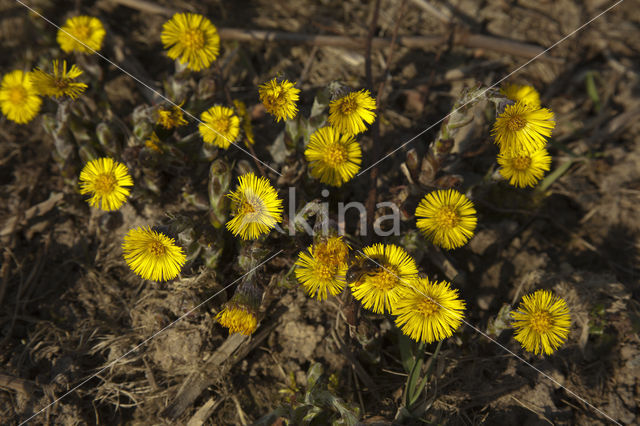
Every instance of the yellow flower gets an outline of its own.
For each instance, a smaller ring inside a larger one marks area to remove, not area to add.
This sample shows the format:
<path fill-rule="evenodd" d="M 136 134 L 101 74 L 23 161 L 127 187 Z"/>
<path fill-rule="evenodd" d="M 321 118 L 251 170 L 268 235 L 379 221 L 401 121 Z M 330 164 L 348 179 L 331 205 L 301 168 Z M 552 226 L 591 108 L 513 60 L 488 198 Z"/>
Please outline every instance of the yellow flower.
<path fill-rule="evenodd" d="M 315 131 L 310 137 L 309 143 L 304 153 L 307 160 L 310 164 L 311 172 L 312 176 L 319 179 L 323 183 L 339 187 L 344 183 L 348 181 L 360 170 L 361 156 L 362 155 L 360 146 L 353 136 L 345 135 L 341 135 L 332 127 L 324 127 Z"/>
<path fill-rule="evenodd" d="M 404 288 L 402 293 L 396 304 L 394 312 L 397 317 L 394 322 L 402 331 L 406 335 L 418 342 L 431 343 L 435 341 L 439 341 L 451 336 L 461 324 L 464 317 L 465 302 L 459 298 L 458 290 L 450 288 L 450 283 L 443 281 L 439 283 L 435 281 L 431 282 L 426 278 L 420 278 L 412 281 L 408 287 Z"/>
<path fill-rule="evenodd" d="M 299 94 L 300 90 L 294 87 L 295 83 L 284 80 L 278 82 L 275 78 L 259 86 L 259 96 L 267 112 L 276 117 L 277 122 L 294 118 L 298 110 L 296 104 L 299 98 Z"/>
<path fill-rule="evenodd" d="M 566 341 L 571 323 L 570 313 L 565 300 L 557 297 L 548 291 L 539 290 L 532 294 L 524 296 L 518 310 L 511 312 L 515 334 L 514 338 L 520 343 L 524 349 L 537 355 L 543 352 L 548 355 L 552 353 Z"/>
<path fill-rule="evenodd" d="M 161 153 L 163 152 L 162 144 L 159 138 L 156 133 L 157 132 L 154 132 L 150 135 L 149 139 L 145 140 L 145 146 L 150 149 L 156 152 Z"/>
<path fill-rule="evenodd" d="M 215 317 L 220 324 L 226 328 L 228 328 L 230 333 L 239 333 L 247 336 L 253 334 L 257 327 L 257 319 L 256 312 L 244 304 L 234 303 L 226 303 L 221 311 Z"/>
<path fill-rule="evenodd" d="M 53 74 L 49 74 L 39 69 L 35 69 L 31 74 L 31 79 L 34 89 L 41 95 L 53 97 L 57 98 L 67 96 L 72 99 L 76 99 L 79 95 L 83 93 L 87 87 L 87 84 L 73 81 L 83 73 L 76 65 L 72 65 L 68 72 L 66 60 L 62 62 L 62 67 L 59 66 L 59 60 L 53 60 Z"/>
<path fill-rule="evenodd" d="M 463 194 L 453 189 L 437 190 L 428 194 L 422 199 L 417 208 L 415 214 L 418 219 L 416 224 L 418 228 L 434 244 L 446 249 L 453 249 L 464 245 L 473 235 L 477 223 L 476 212 L 472 202 Z"/>
<path fill-rule="evenodd" d="M 500 148 L 500 151 L 511 155 L 521 153 L 532 153 L 542 148 L 546 145 L 546 138 L 550 137 L 552 130 L 555 126 L 554 115 L 548 108 L 534 108 L 522 102 L 518 102 L 515 104 L 506 106 L 504 112 L 498 116 L 491 132 Z"/>
<path fill-rule="evenodd" d="M 226 194 L 232 201 L 231 211 L 235 217 L 225 224 L 229 231 L 245 240 L 254 239 L 267 232 L 282 220 L 282 200 L 278 198 L 277 192 L 271 185 L 268 179 L 264 177 L 256 177 L 252 172 L 239 177 L 239 185 L 236 191 Z"/>
<path fill-rule="evenodd" d="M 77 16 L 68 19 L 57 34 L 57 41 L 64 52 L 69 53 L 73 51 L 92 54 L 101 49 L 102 43 L 106 32 L 100 20 L 94 17 L 86 16 Z"/>
<path fill-rule="evenodd" d="M 255 144 L 255 139 L 252 126 L 251 119 L 248 113 L 245 103 L 240 100 L 234 100 L 233 102 L 237 113 L 242 123 L 243 130 L 245 135 L 245 142 L 246 146 Z"/>
<path fill-rule="evenodd" d="M 89 194 L 92 196 L 87 201 L 90 206 L 100 208 L 106 211 L 111 211 L 119 209 L 126 200 L 130 193 L 128 187 L 133 185 L 133 181 L 125 165 L 117 162 L 110 158 L 106 157 L 90 161 L 85 165 L 80 174 L 80 194 Z"/>
<path fill-rule="evenodd" d="M 165 107 L 158 109 L 156 113 L 157 115 L 157 119 L 156 123 L 166 129 L 170 129 L 179 127 L 188 124 L 187 120 L 184 117 L 182 109 L 184 101 L 177 105 L 172 105 L 165 108 Z"/>
<path fill-rule="evenodd" d="M 208 68 L 213 61 L 217 58 L 219 51 L 220 39 L 216 28 L 209 19 L 200 14 L 186 13 L 177 13 L 163 25 L 163 30 L 161 36 L 161 40 L 165 49 L 169 49 L 167 55 L 173 59 L 179 58 L 181 64 L 187 63 L 187 68 L 195 71 L 199 71 L 204 68 Z"/>
<path fill-rule="evenodd" d="M 534 187 L 540 179 L 544 176 L 544 172 L 550 169 L 551 158 L 546 149 L 543 148 L 530 154 L 524 153 L 512 155 L 514 154 L 499 153 L 497 160 L 501 167 L 500 174 L 506 179 L 508 179 L 510 184 L 522 188 L 529 186 Z"/>
<path fill-rule="evenodd" d="M 500 89 L 501 93 L 511 100 L 515 102 L 522 102 L 529 105 L 534 108 L 540 108 L 540 97 L 538 92 L 531 86 L 525 85 L 511 84 L 507 84 L 506 86 Z"/>
<path fill-rule="evenodd" d="M 0 84 L 0 106 L 3 114 L 9 119 L 17 123 L 22 124 L 28 123 L 36 116 L 39 111 L 42 101 L 33 87 L 30 75 L 20 70 L 16 70 L 4 75 Z"/>
<path fill-rule="evenodd" d="M 132 271 L 144 279 L 156 281 L 161 281 L 170 280 L 176 277 L 180 272 L 186 261 L 186 256 L 182 247 L 175 244 L 175 240 L 162 233 L 147 227 L 140 227 L 131 230 L 124 236 L 124 242 L 122 246 L 125 260 Z"/>
<path fill-rule="evenodd" d="M 417 277 L 417 268 L 415 262 L 402 247 L 392 245 L 375 244 L 364 248 L 363 252 L 365 256 L 358 256 L 355 262 L 366 260 L 370 261 L 377 266 L 363 274 L 355 281 L 350 284 L 353 296 L 363 304 L 364 308 L 369 309 L 376 313 L 394 312 L 398 300 L 407 282 Z"/>
<path fill-rule="evenodd" d="M 345 276 L 348 267 L 347 263 L 348 249 L 348 245 L 342 241 L 342 237 L 330 237 L 326 241 L 322 241 L 313 245 L 309 246 L 307 250 L 299 253 L 295 271 L 296 277 L 310 297 L 314 297 L 321 301 L 327 299 L 327 293 L 335 296 L 342 292 L 346 283 Z"/>
<path fill-rule="evenodd" d="M 329 103 L 329 123 L 342 134 L 355 135 L 363 132 L 367 129 L 365 123 L 370 124 L 374 122 L 376 115 L 373 111 L 376 109 L 376 101 L 371 96 L 369 91 L 363 89 L 359 91 L 350 93 Z"/>
<path fill-rule="evenodd" d="M 199 132 L 203 138 L 204 142 L 215 145 L 223 149 L 227 149 L 231 143 L 234 143 L 239 134 L 239 118 L 233 112 L 231 108 L 220 106 L 214 106 L 202 113 L 201 117 L 202 123 L 199 124 Z"/>

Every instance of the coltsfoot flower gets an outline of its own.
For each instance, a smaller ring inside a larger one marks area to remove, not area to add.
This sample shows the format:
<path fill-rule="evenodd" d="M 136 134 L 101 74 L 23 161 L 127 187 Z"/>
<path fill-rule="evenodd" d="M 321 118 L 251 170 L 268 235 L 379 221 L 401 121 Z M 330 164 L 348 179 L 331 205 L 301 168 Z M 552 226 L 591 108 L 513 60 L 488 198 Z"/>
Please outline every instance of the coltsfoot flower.
<path fill-rule="evenodd" d="M 540 108 L 540 98 L 539 94 L 534 87 L 527 85 L 512 84 L 508 84 L 499 90 L 501 93 L 511 100 L 515 102 L 522 102 L 529 105 L 534 108 Z"/>
<path fill-rule="evenodd" d="M 19 124 L 25 124 L 32 120 L 38 113 L 40 109 L 42 101 L 33 86 L 30 73 L 25 73 L 20 70 L 16 70 L 4 75 L 0 84 L 0 106 L 3 114 L 9 119 Z"/>
<path fill-rule="evenodd" d="M 459 298 L 458 290 L 450 288 L 450 283 L 444 281 L 440 282 L 430 281 L 426 278 L 419 278 L 410 282 L 408 286 L 404 287 L 400 297 L 397 301 L 394 313 L 397 317 L 395 322 L 405 335 L 418 342 L 431 343 L 435 341 L 439 341 L 451 336 L 456 329 L 460 326 L 464 317 L 465 302 Z"/>
<path fill-rule="evenodd" d="M 263 291 L 253 281 L 246 279 L 237 288 L 232 298 L 224 304 L 222 309 L 215 317 L 218 322 L 223 326 L 229 329 L 229 333 L 239 333 L 245 335 L 251 335 L 256 330 L 258 321 L 258 313 L 262 299 Z"/>
<path fill-rule="evenodd" d="M 161 126 L 168 130 L 182 126 L 188 124 L 187 120 L 184 117 L 182 108 L 184 101 L 177 105 L 171 105 L 166 107 L 162 107 L 158 109 L 156 113 L 157 119 L 156 123 Z"/>
<path fill-rule="evenodd" d="M 245 145 L 253 145 L 255 142 L 255 138 L 251 121 L 251 118 L 248 113 L 247 108 L 244 102 L 240 100 L 235 100 L 233 101 L 237 114 L 241 121 L 242 126 L 245 138 Z"/>
<path fill-rule="evenodd" d="M 514 104 L 506 106 L 504 112 L 498 116 L 495 122 L 491 133 L 495 138 L 495 143 L 499 145 L 500 152 L 511 155 L 525 153 L 530 154 L 545 147 L 547 142 L 546 138 L 550 137 L 555 124 L 553 112 L 546 108 L 536 108 L 522 102 L 518 102 Z"/>
<path fill-rule="evenodd" d="M 214 106 L 202 113 L 201 117 L 202 123 L 199 124 L 199 132 L 203 138 L 204 142 L 215 145 L 223 149 L 228 149 L 229 145 L 235 141 L 239 134 L 239 118 L 234 113 L 232 109 L 224 106 Z"/>
<path fill-rule="evenodd" d="M 346 284 L 345 277 L 348 267 L 347 263 L 348 247 L 341 237 L 331 237 L 322 241 L 308 247 L 306 251 L 301 251 L 296 262 L 295 276 L 310 297 L 314 297 L 321 301 L 327 299 L 328 294 L 335 296 L 342 292 Z"/>
<path fill-rule="evenodd" d="M 566 341 L 571 323 L 570 313 L 565 300 L 557 297 L 549 291 L 543 290 L 538 290 L 532 294 L 525 295 L 517 310 L 510 313 L 513 320 L 512 326 L 515 330 L 514 338 L 520 343 L 524 349 L 537 355 L 541 353 L 550 355 Z"/>
<path fill-rule="evenodd" d="M 173 17 L 163 24 L 161 39 L 164 48 L 168 50 L 167 54 L 171 59 L 175 59 L 179 58 L 181 64 L 187 64 L 187 68 L 196 71 L 209 67 L 219 54 L 220 39 L 216 28 L 209 19 L 200 14 L 186 13 L 175 13 Z"/>
<path fill-rule="evenodd" d="M 101 49 L 102 43 L 105 36 L 106 32 L 101 22 L 98 18 L 83 15 L 69 18 L 57 33 L 57 41 L 63 51 L 67 53 L 74 51 L 92 54 Z"/>
<path fill-rule="evenodd" d="M 61 67 L 58 60 L 52 60 L 53 75 L 37 68 L 31 74 L 31 80 L 34 88 L 40 95 L 58 98 L 66 96 L 74 100 L 87 89 L 87 85 L 84 83 L 73 81 L 83 73 L 75 64 L 67 71 L 67 64 L 64 60 Z"/>
<path fill-rule="evenodd" d="M 310 167 L 312 176 L 318 179 L 323 183 L 338 187 L 352 178 L 357 173 L 360 168 L 362 154 L 360 146 L 353 136 L 339 134 L 333 127 L 326 126 L 317 130 L 310 136 L 309 143 L 304 153 Z"/>
<path fill-rule="evenodd" d="M 231 212 L 234 217 L 226 225 L 227 229 L 236 236 L 240 236 L 243 240 L 256 239 L 261 235 L 269 232 L 282 218 L 282 201 L 268 179 L 264 177 L 257 177 L 252 173 L 248 173 L 239 177 L 239 184 L 236 190 L 226 195 L 232 200 Z"/>
<path fill-rule="evenodd" d="M 216 315 L 216 320 L 223 326 L 229 329 L 229 333 L 239 333 L 245 335 L 251 335 L 257 329 L 257 318 L 256 313 L 246 305 L 231 302 L 224 305 L 223 309 Z"/>
<path fill-rule="evenodd" d="M 99 208 L 106 211 L 118 210 L 123 205 L 130 193 L 130 189 L 126 187 L 133 186 L 133 181 L 125 165 L 110 158 L 106 157 L 90 161 L 84 167 L 81 172 L 79 177 L 81 194 L 90 194 L 91 196 L 87 201 L 90 206 Z"/>
<path fill-rule="evenodd" d="M 394 312 L 398 300 L 406 284 L 417 277 L 418 271 L 415 262 L 403 248 L 395 245 L 377 244 L 363 248 L 363 256 L 357 257 L 356 261 L 369 261 L 375 265 L 350 284 L 351 290 L 354 298 L 360 301 L 365 309 L 369 309 L 376 313 Z"/>
<path fill-rule="evenodd" d="M 186 256 L 183 248 L 179 246 L 175 243 L 175 239 L 168 236 L 149 227 L 141 227 L 130 230 L 125 236 L 122 247 L 125 260 L 133 272 L 144 279 L 156 281 L 164 281 L 173 279 L 179 274 L 186 261 Z"/>
<path fill-rule="evenodd" d="M 426 195 L 419 204 L 415 213 L 417 220 L 416 225 L 423 234 L 436 245 L 446 249 L 451 249 L 463 246 L 473 235 L 477 222 L 476 211 L 471 201 L 463 194 L 453 189 L 437 190 Z"/>
<path fill-rule="evenodd" d="M 499 153 L 497 160 L 500 166 L 500 173 L 511 185 L 522 188 L 529 186 L 532 187 L 536 185 L 540 179 L 544 176 L 544 172 L 550 169 L 551 158 L 546 149 L 543 148 L 530 154 L 525 153 L 519 154 L 513 154 Z"/>
<path fill-rule="evenodd" d="M 351 135 L 355 135 L 363 132 L 367 129 L 366 124 L 370 124 L 374 122 L 376 115 L 374 111 L 376 108 L 376 102 L 368 90 L 363 89 L 356 92 L 352 92 L 338 99 L 331 101 L 329 105 L 329 115 L 328 120 L 331 125 L 342 134 Z"/>
<path fill-rule="evenodd" d="M 295 82 L 291 82 L 286 80 L 279 81 L 275 78 L 259 86 L 259 96 L 267 112 L 275 117 L 277 122 L 294 118 L 298 111 L 296 104 L 299 98 L 299 94 L 300 90 L 295 87 Z"/>

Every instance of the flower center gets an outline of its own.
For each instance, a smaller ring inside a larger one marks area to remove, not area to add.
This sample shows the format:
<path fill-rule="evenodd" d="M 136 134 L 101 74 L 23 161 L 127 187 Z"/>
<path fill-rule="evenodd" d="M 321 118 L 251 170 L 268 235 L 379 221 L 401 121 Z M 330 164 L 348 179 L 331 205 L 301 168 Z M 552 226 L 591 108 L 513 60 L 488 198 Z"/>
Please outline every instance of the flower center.
<path fill-rule="evenodd" d="M 91 31 L 89 26 L 83 25 L 76 27 L 74 33 L 75 31 L 76 38 L 84 42 L 90 38 Z"/>
<path fill-rule="evenodd" d="M 66 89 L 69 85 L 69 80 L 64 78 L 56 78 L 53 83 L 55 87 L 59 88 L 60 89 Z"/>
<path fill-rule="evenodd" d="M 110 194 L 114 189 L 116 185 L 116 178 L 111 174 L 101 174 L 96 178 L 95 183 L 95 191 L 100 194 Z"/>
<path fill-rule="evenodd" d="M 394 268 L 390 266 L 385 266 L 386 269 L 384 269 L 373 277 L 372 284 L 378 289 L 384 291 L 388 291 L 394 288 L 398 283 L 398 278 L 395 273 Z"/>
<path fill-rule="evenodd" d="M 443 206 L 436 214 L 436 221 L 440 227 L 449 229 L 453 228 L 457 226 L 460 220 L 460 218 L 456 210 L 449 206 Z"/>
<path fill-rule="evenodd" d="M 328 280 L 333 277 L 333 268 L 332 268 L 327 264 L 318 259 L 318 262 L 316 262 L 315 272 L 320 279 L 324 280 Z"/>
<path fill-rule="evenodd" d="M 204 32 L 199 29 L 191 29 L 184 33 L 183 43 L 190 49 L 198 50 L 203 48 L 205 44 Z"/>
<path fill-rule="evenodd" d="M 27 91 L 24 87 L 20 86 L 16 86 L 11 89 L 9 93 L 9 101 L 14 104 L 19 105 L 23 104 L 25 101 L 28 95 Z"/>
<path fill-rule="evenodd" d="M 166 246 L 159 241 L 152 241 L 149 246 L 149 250 L 153 256 L 159 257 L 165 254 L 166 250 Z"/>
<path fill-rule="evenodd" d="M 440 307 L 435 301 L 430 298 L 425 298 L 427 299 L 422 300 L 418 306 L 417 305 L 417 310 L 425 317 L 431 317 L 435 315 L 438 311 Z"/>
<path fill-rule="evenodd" d="M 324 161 L 330 166 L 334 168 L 341 165 L 345 163 L 347 159 L 347 154 L 346 150 L 343 146 L 338 144 L 334 144 L 327 149 L 324 156 Z"/>
<path fill-rule="evenodd" d="M 537 332 L 541 334 L 545 333 L 549 330 L 551 326 L 551 322 L 552 318 L 549 312 L 544 311 L 534 313 L 531 317 L 531 328 Z"/>
<path fill-rule="evenodd" d="M 328 243 L 320 244 L 315 247 L 314 252 L 314 256 L 320 265 L 326 265 L 326 269 L 333 269 L 343 263 L 347 253 L 344 244 L 337 242 L 331 243 L 331 241 Z"/>
<path fill-rule="evenodd" d="M 527 122 L 526 119 L 519 115 L 515 115 L 511 117 L 507 123 L 507 128 L 511 131 L 518 131 L 522 129 L 526 126 Z"/>
<path fill-rule="evenodd" d="M 346 99 L 344 100 L 343 100 L 340 106 L 341 112 L 346 115 L 352 114 L 356 109 L 357 109 L 358 105 L 357 101 L 354 99 Z"/>
<path fill-rule="evenodd" d="M 520 156 L 512 159 L 512 165 L 514 169 L 522 171 L 528 170 L 531 164 L 531 158 L 526 156 Z"/>
<path fill-rule="evenodd" d="M 257 211 L 256 206 L 249 201 L 247 200 L 243 200 L 240 206 L 239 210 L 239 214 L 243 215 L 255 213 Z"/>
<path fill-rule="evenodd" d="M 228 127 L 229 129 L 230 121 L 226 118 L 228 117 L 221 117 L 214 119 L 212 122 L 212 127 L 220 133 L 225 135 L 228 131 Z"/>

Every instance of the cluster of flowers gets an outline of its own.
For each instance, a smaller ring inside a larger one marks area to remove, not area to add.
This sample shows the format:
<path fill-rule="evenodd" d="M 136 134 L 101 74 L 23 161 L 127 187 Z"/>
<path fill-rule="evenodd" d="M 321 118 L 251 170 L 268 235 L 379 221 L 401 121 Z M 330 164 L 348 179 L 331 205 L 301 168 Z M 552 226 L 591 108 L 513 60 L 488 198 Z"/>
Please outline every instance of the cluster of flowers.
<path fill-rule="evenodd" d="M 307 293 L 321 300 L 340 294 L 348 284 L 353 295 L 365 308 L 379 314 L 391 313 L 403 333 L 418 341 L 429 343 L 451 336 L 464 320 L 465 303 L 450 283 L 432 281 L 420 275 L 415 262 L 403 248 L 388 244 L 378 244 L 366 247 L 356 256 L 349 256 L 350 247 L 339 236 L 322 236 L 298 256 L 295 275 Z M 503 176 L 516 186 L 533 186 L 549 168 L 550 159 L 544 147 L 554 125 L 553 114 L 540 106 L 538 93 L 530 86 L 509 86 L 502 92 L 512 101 L 497 118 L 492 134 L 500 148 L 498 159 Z M 329 103 L 328 124 L 312 133 L 304 153 L 312 176 L 329 185 L 340 186 L 351 179 L 360 169 L 362 151 L 355 137 L 376 119 L 376 102 L 366 89 L 338 96 Z M 28 123 L 38 112 L 42 96 L 77 98 L 87 88 L 86 84 L 74 81 L 83 72 L 74 65 L 67 71 L 67 63 L 54 60 L 52 74 L 37 69 L 27 74 L 18 69 L 3 77 L 0 89 L 0 104 L 4 115 L 19 123 Z M 453 189 L 432 191 L 421 200 L 415 211 L 417 228 L 434 244 L 446 249 L 460 248 L 472 237 L 477 224 L 476 211 L 471 201 L 463 194 Z M 239 176 L 236 190 L 226 194 L 231 201 L 231 218 L 226 224 L 227 230 L 244 240 L 254 240 L 266 234 L 282 220 L 282 201 L 267 178 L 247 173 Z M 525 297 L 520 307 L 512 313 L 515 337 L 528 351 L 551 353 L 566 340 L 570 323 L 567 302 L 541 290 Z M 157 281 L 173 280 L 186 264 L 186 252 L 167 231 L 159 227 L 144 226 L 129 230 L 122 245 L 124 258 L 131 270 L 142 278 Z M 196 71 L 209 67 L 218 56 L 220 40 L 215 26 L 203 15 L 178 13 L 164 24 L 161 39 L 169 57 Z M 127 201 L 134 183 L 126 166 L 108 157 L 88 161 L 79 175 L 80 191 L 91 206 L 107 211 L 117 210 Z M 225 149 L 238 140 L 241 124 L 247 146 L 255 142 L 247 107 L 237 99 L 232 107 L 216 105 L 203 112 L 198 129 L 204 142 Z M 257 326 L 261 294 L 245 280 L 217 316 L 218 321 L 232 332 L 252 334 Z M 64 52 L 96 53 L 101 47 L 105 31 L 98 18 L 79 16 L 68 19 L 58 34 L 58 43 Z M 279 122 L 296 117 L 300 90 L 290 81 L 275 78 L 259 86 L 258 95 L 266 110 Z M 181 104 L 157 109 L 157 124 L 167 129 L 186 125 Z M 146 143 L 152 149 L 161 150 L 158 137 L 154 132 Z"/>
<path fill-rule="evenodd" d="M 388 313 L 395 316 L 395 322 L 404 334 L 419 342 L 429 343 L 447 338 L 464 322 L 465 302 L 460 299 L 458 290 L 452 288 L 448 281 L 435 282 L 419 274 L 416 263 L 403 248 L 390 244 L 377 244 L 365 247 L 349 266 L 349 247 L 339 236 L 319 239 L 305 251 L 301 252 L 296 263 L 296 276 L 310 296 L 324 301 L 329 295 L 339 295 L 348 284 L 354 298 L 361 302 L 362 306 L 378 314 Z M 517 310 L 511 312 L 516 340 L 520 342 L 526 350 L 536 353 L 551 354 L 567 339 L 570 323 L 569 311 L 565 301 L 544 290 L 525 296 Z"/>
<path fill-rule="evenodd" d="M 511 84 L 500 90 L 502 94 L 512 101 L 497 118 L 492 130 L 492 134 L 495 138 L 495 143 L 499 146 L 500 150 L 497 160 L 501 167 L 500 173 L 511 185 L 519 187 L 535 186 L 545 173 L 550 168 L 551 158 L 545 148 L 547 140 L 555 126 L 554 115 L 551 110 L 541 107 L 539 94 L 532 86 Z"/>

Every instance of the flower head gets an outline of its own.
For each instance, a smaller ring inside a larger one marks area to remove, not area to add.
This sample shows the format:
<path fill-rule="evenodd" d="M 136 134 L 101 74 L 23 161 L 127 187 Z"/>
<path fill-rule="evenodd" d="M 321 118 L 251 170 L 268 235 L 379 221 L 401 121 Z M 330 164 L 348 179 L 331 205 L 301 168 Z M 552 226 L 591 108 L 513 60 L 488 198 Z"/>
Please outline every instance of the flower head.
<path fill-rule="evenodd" d="M 362 155 L 360 146 L 353 136 L 345 135 L 341 135 L 332 127 L 327 126 L 316 130 L 310 137 L 309 143 L 304 153 L 307 160 L 310 164 L 311 172 L 312 176 L 319 179 L 323 183 L 339 187 L 344 183 L 348 181 L 357 173 L 360 168 L 361 158 Z"/>
<path fill-rule="evenodd" d="M 184 117 L 182 108 L 184 101 L 177 105 L 173 105 L 166 107 L 162 107 L 156 111 L 157 117 L 157 124 L 169 130 L 170 129 L 179 127 L 188 124 L 187 120 Z"/>
<path fill-rule="evenodd" d="M 67 63 L 63 60 L 61 68 L 58 60 L 53 60 L 53 74 L 47 73 L 39 69 L 35 69 L 31 74 L 31 79 L 34 89 L 41 95 L 53 97 L 57 98 L 67 96 L 72 99 L 76 99 L 79 95 L 83 93 L 87 87 L 87 84 L 73 81 L 83 73 L 75 64 L 67 71 Z"/>
<path fill-rule="evenodd" d="M 169 49 L 167 54 L 171 59 L 175 59 L 179 58 L 181 64 L 187 63 L 187 68 L 196 71 L 209 67 L 212 62 L 217 58 L 219 51 L 220 39 L 216 28 L 209 19 L 200 14 L 186 13 L 177 13 L 164 24 L 161 36 L 161 40 L 165 49 Z"/>
<path fill-rule="evenodd" d="M 93 54 L 101 49 L 102 43 L 106 32 L 101 22 L 98 18 L 87 16 L 77 16 L 68 19 L 57 33 L 57 41 L 63 51 L 67 53 L 74 51 Z"/>
<path fill-rule="evenodd" d="M 92 196 L 87 201 L 90 206 L 100 208 L 106 211 L 111 211 L 119 209 L 126 200 L 130 193 L 129 187 L 133 185 L 133 181 L 125 165 L 117 162 L 110 158 L 106 157 L 90 161 L 85 165 L 80 174 L 80 194 L 89 194 Z"/>
<path fill-rule="evenodd" d="M 363 132 L 367 129 L 365 123 L 370 124 L 374 122 L 376 115 L 373 111 L 376 109 L 376 102 L 368 90 L 363 89 L 356 92 L 352 92 L 338 99 L 331 101 L 329 105 L 329 123 L 341 133 L 349 135 L 355 135 Z"/>
<path fill-rule="evenodd" d="M 404 334 L 416 341 L 428 343 L 439 341 L 451 336 L 461 324 L 464 317 L 465 302 L 459 298 L 458 290 L 450 288 L 450 283 L 445 281 L 439 282 L 431 282 L 426 278 L 419 278 L 412 281 L 409 286 L 405 287 L 397 302 L 394 312 L 397 316 L 395 322 Z"/>
<path fill-rule="evenodd" d="M 226 328 L 228 328 L 230 333 L 239 333 L 247 336 L 253 334 L 257 327 L 257 319 L 256 312 L 252 311 L 248 306 L 236 303 L 226 303 L 221 311 L 216 315 L 216 319 L 220 324 Z"/>
<path fill-rule="evenodd" d="M 16 70 L 4 75 L 0 84 L 0 106 L 3 114 L 9 119 L 19 124 L 24 124 L 29 122 L 36 116 L 39 111 L 42 101 L 33 86 L 30 74 L 24 72 L 20 70 Z"/>
<path fill-rule="evenodd" d="M 545 171 L 550 169 L 551 158 L 546 149 L 543 148 L 530 154 L 525 153 L 517 154 L 513 154 L 499 153 L 497 160 L 501 167 L 500 174 L 506 179 L 508 179 L 510 184 L 522 188 L 529 186 L 534 187 L 543 176 Z"/>
<path fill-rule="evenodd" d="M 373 263 L 372 267 L 364 273 L 350 285 L 353 296 L 363 304 L 364 308 L 369 309 L 376 313 L 394 312 L 398 300 L 407 282 L 417 277 L 418 272 L 415 262 L 403 248 L 393 245 L 377 244 L 363 248 L 364 256 L 359 256 L 355 262 L 361 262 L 365 261 Z"/>
<path fill-rule="evenodd" d="M 278 198 L 277 192 L 271 185 L 268 179 L 264 177 L 256 177 L 252 172 L 239 177 L 239 184 L 236 190 L 226 195 L 232 200 L 231 210 L 234 217 L 225 225 L 229 231 L 245 240 L 254 239 L 267 232 L 282 220 L 282 200 Z"/>
<path fill-rule="evenodd" d="M 520 343 L 524 349 L 537 355 L 543 352 L 548 355 L 552 353 L 566 341 L 568 335 L 571 322 L 569 310 L 565 300 L 557 297 L 548 291 L 539 290 L 532 294 L 524 296 L 521 303 L 516 311 L 511 312 L 515 334 L 514 338 Z"/>
<path fill-rule="evenodd" d="M 199 132 L 203 138 L 204 142 L 215 145 L 223 149 L 228 149 L 229 145 L 235 141 L 239 134 L 239 118 L 234 113 L 232 109 L 224 106 L 214 106 L 202 113 L 201 117 L 202 123 L 199 124 Z"/>
<path fill-rule="evenodd" d="M 156 281 L 161 281 L 170 280 L 176 277 L 180 272 L 186 261 L 186 256 L 182 247 L 176 245 L 175 240 L 164 234 L 148 227 L 141 227 L 130 230 L 125 236 L 122 247 L 125 260 L 133 272 L 144 279 Z"/>
<path fill-rule="evenodd" d="M 275 78 L 259 86 L 259 96 L 267 112 L 276 117 L 277 122 L 294 118 L 298 110 L 296 104 L 299 98 L 299 89 L 295 88 L 295 82 L 291 82 L 285 79 L 279 82 Z"/>
<path fill-rule="evenodd" d="M 162 153 L 163 151 L 162 143 L 156 133 L 157 132 L 152 132 L 152 133 L 149 137 L 149 139 L 145 140 L 145 146 L 151 150 L 156 151 L 154 152 Z"/>
<path fill-rule="evenodd" d="M 522 102 L 529 105 L 534 108 L 540 108 L 540 97 L 538 92 L 532 86 L 515 84 L 507 84 L 506 86 L 500 89 L 501 93 L 511 100 L 515 102 Z"/>
<path fill-rule="evenodd" d="M 297 260 L 295 273 L 296 277 L 310 297 L 315 297 L 321 301 L 327 298 L 327 294 L 336 295 L 340 294 L 343 290 L 345 285 L 345 276 L 348 267 L 347 263 L 348 249 L 348 245 L 343 241 L 341 237 L 331 237 L 322 241 L 308 247 L 306 251 L 300 252 Z"/>
<path fill-rule="evenodd" d="M 500 148 L 500 151 L 509 154 L 528 153 L 532 153 L 542 148 L 546 145 L 546 140 L 551 134 L 552 130 L 555 126 L 554 115 L 548 108 L 536 108 L 522 102 L 518 102 L 514 104 L 506 106 L 504 112 L 498 116 L 491 132 Z"/>
<path fill-rule="evenodd" d="M 216 316 L 216 320 L 223 326 L 229 329 L 229 333 L 239 333 L 245 335 L 250 335 L 257 329 L 257 318 L 260 305 L 262 298 L 262 290 L 252 282 L 247 280 L 242 282 L 237 288 L 231 300 L 225 303 L 222 310 Z"/>
<path fill-rule="evenodd" d="M 415 215 L 418 219 L 416 224 L 423 234 L 436 245 L 446 249 L 453 249 L 464 245 L 473 235 L 477 223 L 476 212 L 472 202 L 463 194 L 453 189 L 437 190 L 426 195 L 419 204 L 416 210 Z"/>
<path fill-rule="evenodd" d="M 251 121 L 251 118 L 248 113 L 247 108 L 244 102 L 240 100 L 235 100 L 233 101 L 237 114 L 241 121 L 245 137 L 245 145 L 252 145 L 255 143 L 255 139 Z"/>

